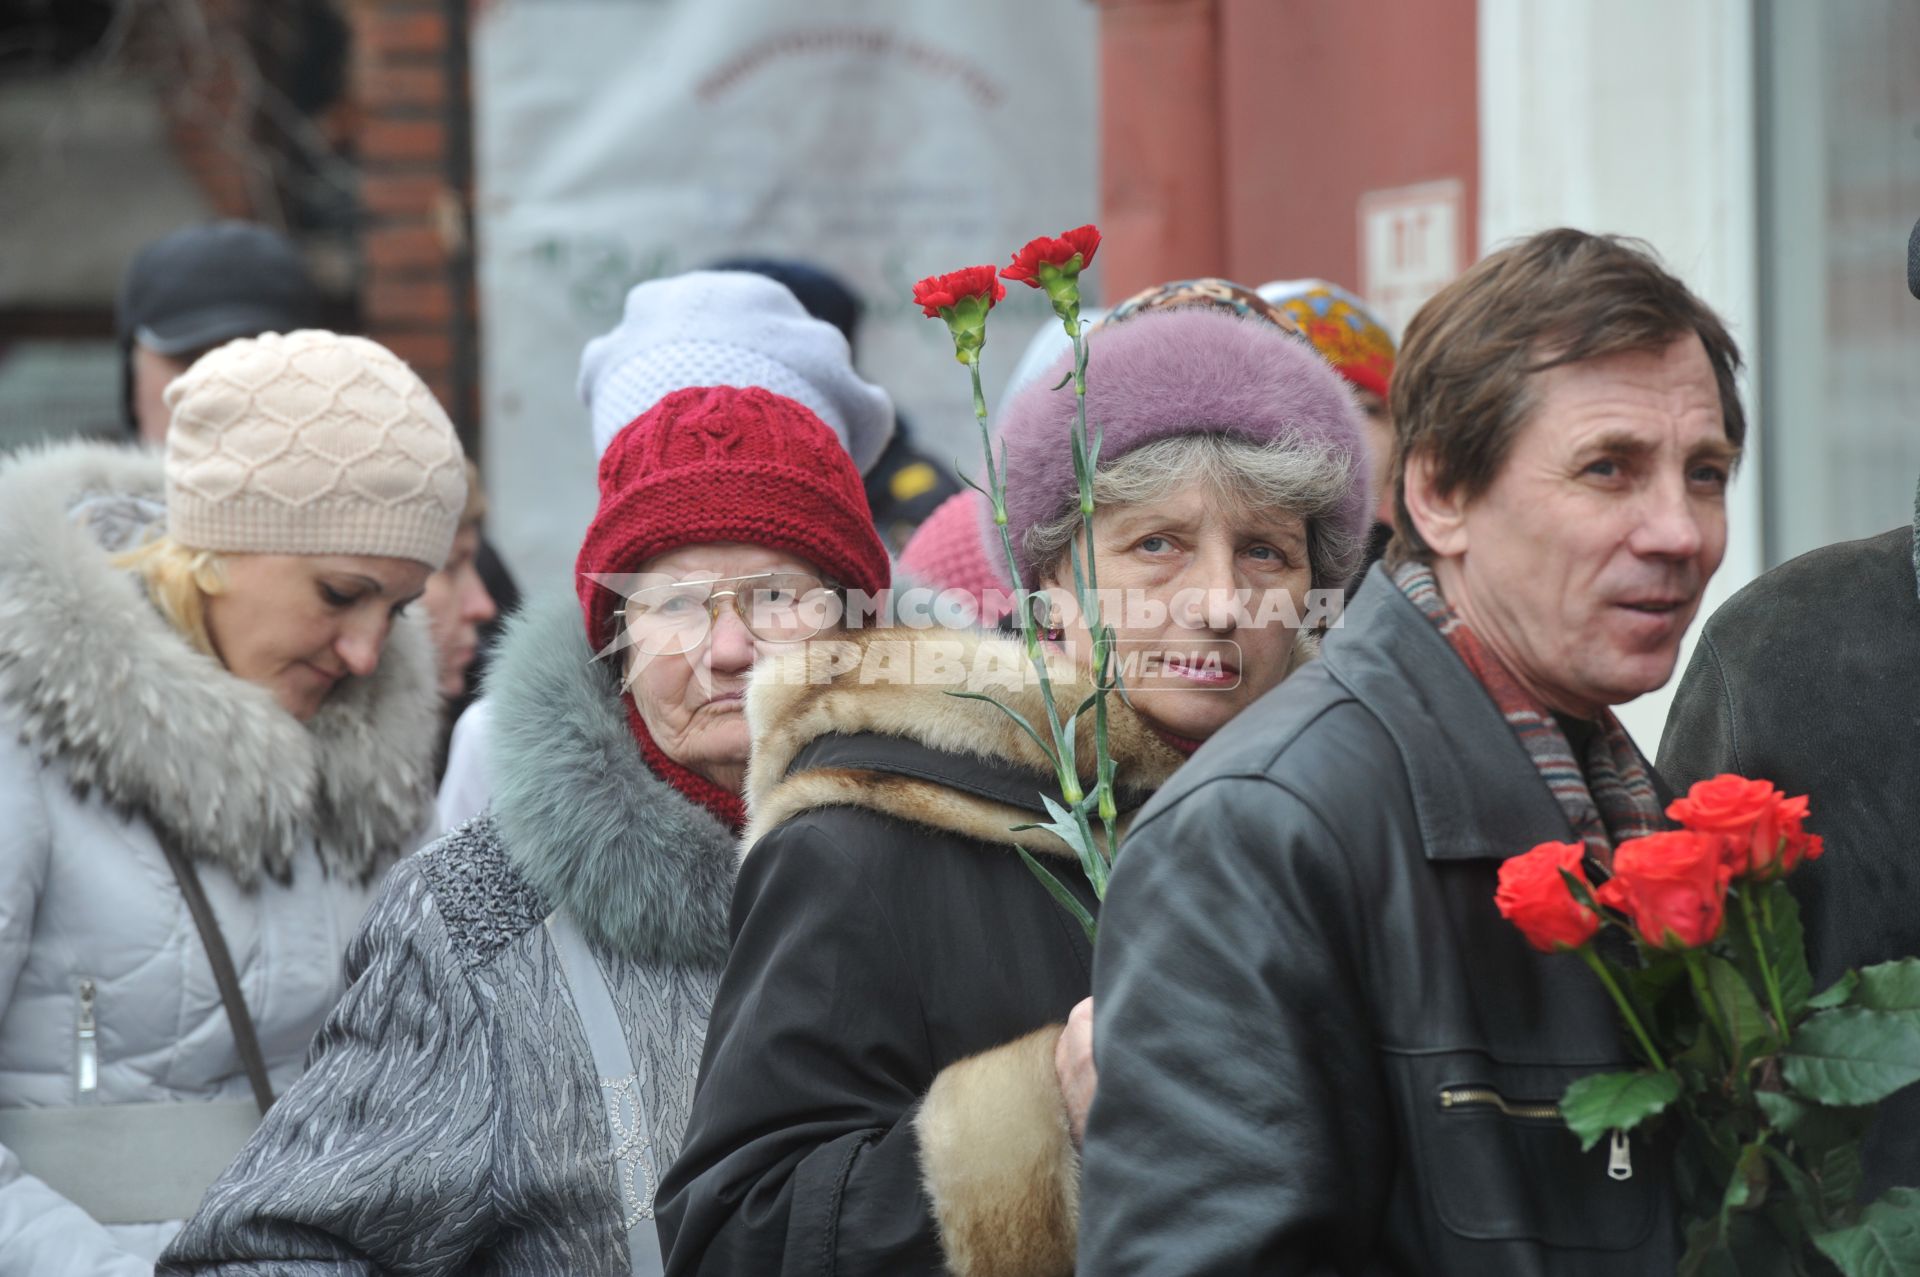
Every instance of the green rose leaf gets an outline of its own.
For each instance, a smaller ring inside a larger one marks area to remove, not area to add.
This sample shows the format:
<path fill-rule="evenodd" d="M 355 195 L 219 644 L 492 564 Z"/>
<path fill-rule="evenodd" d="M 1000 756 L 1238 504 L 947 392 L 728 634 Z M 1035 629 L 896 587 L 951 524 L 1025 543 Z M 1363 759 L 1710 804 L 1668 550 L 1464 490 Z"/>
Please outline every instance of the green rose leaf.
<path fill-rule="evenodd" d="M 1808 1000 L 1807 1005 L 1808 1010 L 1819 1010 L 1836 1008 L 1848 1004 L 1859 986 L 1859 978 L 1857 972 L 1849 970 L 1842 975 L 1840 979 L 1826 989 Z"/>
<path fill-rule="evenodd" d="M 1822 1204 L 1830 1216 L 1845 1211 L 1856 1201 L 1862 1187 L 1863 1171 L 1859 1144 L 1850 1142 L 1826 1150 L 1815 1159 L 1809 1168 L 1819 1184 Z"/>
<path fill-rule="evenodd" d="M 1806 1019 L 1781 1057 L 1786 1082 L 1802 1096 L 1821 1103 L 1843 1107 L 1876 1103 L 1920 1078 L 1920 1027 L 1906 1014 L 1850 1007 L 1820 1012 Z"/>
<path fill-rule="evenodd" d="M 1856 1225 L 1813 1238 L 1816 1247 L 1848 1277 L 1900 1277 L 1920 1271 L 1920 1189 L 1896 1188 L 1866 1207 Z"/>
<path fill-rule="evenodd" d="M 1751 1058 L 1768 1040 L 1771 1034 L 1770 1023 L 1746 978 L 1736 966 L 1722 958 L 1710 956 L 1705 959 L 1708 985 L 1725 1023 L 1730 1027 L 1744 1056 Z"/>
<path fill-rule="evenodd" d="M 1797 902 L 1783 881 L 1766 884 L 1742 884 L 1739 909 L 1752 910 L 1761 948 L 1757 956 L 1747 927 L 1729 922 L 1724 931 L 1740 969 L 1750 975 L 1755 989 L 1764 988 L 1757 958 L 1763 956 L 1776 977 L 1784 1011 L 1790 1022 L 1798 1019 L 1812 995 L 1812 977 L 1805 956 L 1805 940 Z"/>
<path fill-rule="evenodd" d="M 1862 968 L 1857 972 L 1858 988 L 1853 997 L 1853 1005 L 1884 1012 L 1920 1012 L 1920 958 L 1905 958 Z"/>
<path fill-rule="evenodd" d="M 1874 1112 L 1873 1107 L 1835 1107 L 1819 1104 L 1781 1092 L 1759 1091 L 1754 1098 L 1771 1126 L 1789 1138 L 1804 1151 L 1816 1153 L 1850 1142 L 1856 1142 L 1863 1137 Z"/>
<path fill-rule="evenodd" d="M 1650 1117 L 1659 1114 L 1680 1095 L 1680 1079 L 1670 1071 L 1637 1071 L 1588 1075 L 1571 1084 L 1559 1103 L 1564 1122 L 1580 1139 L 1583 1152 L 1591 1149 L 1600 1139 L 1614 1130 L 1629 1131 Z"/>

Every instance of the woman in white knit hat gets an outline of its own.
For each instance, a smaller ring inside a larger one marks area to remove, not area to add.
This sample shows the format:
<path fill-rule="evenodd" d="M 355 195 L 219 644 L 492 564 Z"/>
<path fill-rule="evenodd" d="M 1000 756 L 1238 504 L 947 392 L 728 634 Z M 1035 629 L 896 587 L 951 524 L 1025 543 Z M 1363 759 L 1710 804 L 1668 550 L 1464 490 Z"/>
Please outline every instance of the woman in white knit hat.
<path fill-rule="evenodd" d="M 427 387 L 391 353 L 367 340 L 309 331 L 234 341 L 203 357 L 165 392 L 173 417 L 166 457 L 86 443 L 21 454 L 0 466 L 0 1274 L 143 1273 L 277 1093 L 299 1076 L 313 1034 L 342 990 L 342 957 L 383 871 L 429 821 L 438 702 L 430 642 L 406 609 L 447 556 L 466 495 L 461 445 Z"/>

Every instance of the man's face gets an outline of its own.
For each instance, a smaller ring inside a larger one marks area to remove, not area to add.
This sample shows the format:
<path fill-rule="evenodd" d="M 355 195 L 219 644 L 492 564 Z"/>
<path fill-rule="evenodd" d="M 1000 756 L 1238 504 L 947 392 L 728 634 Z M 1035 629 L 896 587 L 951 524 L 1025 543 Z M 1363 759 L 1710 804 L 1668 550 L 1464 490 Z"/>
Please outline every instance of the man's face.
<path fill-rule="evenodd" d="M 164 446 L 171 413 L 163 401 L 162 394 L 168 384 L 187 370 L 192 361 L 173 358 L 157 353 L 135 341 L 132 352 L 132 371 L 133 407 L 138 436 L 141 442 L 156 447 Z"/>
<path fill-rule="evenodd" d="M 1726 439 L 1716 381 L 1703 345 L 1691 334 L 1658 351 L 1617 354 L 1549 370 L 1535 379 L 1536 404 L 1493 483 L 1475 499 L 1443 498 L 1415 519 L 1425 537 L 1424 517 L 1434 514 L 1435 575 L 1445 596 L 1526 688 L 1554 710 L 1585 718 L 1663 685 L 1672 674 L 1681 640 L 1726 545 L 1725 493 L 1736 451 Z"/>

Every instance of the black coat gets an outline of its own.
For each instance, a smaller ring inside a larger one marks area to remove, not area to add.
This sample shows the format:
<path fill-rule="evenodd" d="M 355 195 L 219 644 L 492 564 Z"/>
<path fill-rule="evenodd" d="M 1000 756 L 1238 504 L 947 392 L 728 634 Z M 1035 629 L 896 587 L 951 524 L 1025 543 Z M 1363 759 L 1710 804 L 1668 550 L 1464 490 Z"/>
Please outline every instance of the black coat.
<path fill-rule="evenodd" d="M 1638 1132 L 1628 1142 L 1631 1178 L 1610 1179 L 1606 1143 L 1586 1154 L 1548 1106 L 1578 1077 L 1631 1062 L 1607 994 L 1580 960 L 1533 952 L 1493 906 L 1499 862 L 1544 841 L 1572 841 L 1569 823 L 1495 705 L 1437 631 L 1376 567 L 1315 662 L 1254 705 L 1207 743 L 1141 814 L 1111 882 L 1096 959 L 1094 1048 L 1100 1079 L 1087 1130 L 1079 1271 L 1092 1277 L 1406 1274 L 1410 1277 L 1632 1277 L 1673 1271 L 1678 1252 L 1667 1155 Z"/>
<path fill-rule="evenodd" d="M 1800 903 L 1816 987 L 1825 988 L 1845 969 L 1920 954 L 1920 843 L 1920 605 L 1915 564 L 1916 530 L 1902 527 L 1877 537 L 1816 550 L 1769 572 L 1737 593 L 1708 621 L 1670 711 L 1660 750 L 1660 769 L 1676 790 L 1725 771 L 1771 781 L 1788 793 L 1811 796 L 1808 826 L 1827 840 L 1824 857 L 1799 868 L 1787 881 Z M 1872 1192 L 1890 1185 L 1920 1185 L 1920 1087 L 1887 1100 L 1865 1147 L 1867 1180 Z"/>
<path fill-rule="evenodd" d="M 1091 949 L 1082 930 L 1011 849 L 1016 839 L 1035 851 L 1090 910 L 1097 905 L 1076 861 L 1048 834 L 1009 835 L 1009 826 L 1043 819 L 1038 795 L 1059 791 L 1037 751 L 998 709 L 932 688 L 862 682 L 856 674 L 821 685 L 783 685 L 778 664 L 758 670 L 749 708 L 757 733 L 749 797 L 752 826 L 732 909 L 733 950 L 716 996 L 692 1115 L 680 1157 L 662 1185 L 658 1217 L 671 1275 L 910 1277 L 914 1274 L 1064 1274 L 1072 1271 L 1078 1170 L 1052 1061 L 1062 1021 L 1090 991 Z M 1123 778 L 1155 786 L 1184 760 L 1115 702 L 1115 743 Z M 904 641 L 881 633 L 862 640 L 860 651 Z M 983 639 L 988 646 L 1022 664 L 1016 646 Z M 1031 692 L 1009 696 L 1040 722 Z M 1062 689 L 1060 703 L 1071 706 L 1083 690 Z"/>

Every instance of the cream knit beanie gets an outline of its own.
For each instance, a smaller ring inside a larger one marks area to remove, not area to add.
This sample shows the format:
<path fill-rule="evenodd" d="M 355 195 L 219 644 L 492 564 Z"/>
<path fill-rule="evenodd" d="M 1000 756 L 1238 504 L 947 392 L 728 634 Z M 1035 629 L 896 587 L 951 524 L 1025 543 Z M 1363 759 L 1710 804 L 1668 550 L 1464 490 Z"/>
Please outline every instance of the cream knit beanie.
<path fill-rule="evenodd" d="M 177 542 L 202 550 L 292 554 L 358 554 L 413 559 L 437 570 L 445 565 L 467 494 L 463 450 L 444 410 L 418 376 L 386 348 L 364 338 L 306 330 L 234 340 L 201 357 L 163 393 L 172 414 L 166 456 L 168 533 Z"/>

